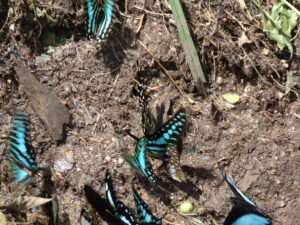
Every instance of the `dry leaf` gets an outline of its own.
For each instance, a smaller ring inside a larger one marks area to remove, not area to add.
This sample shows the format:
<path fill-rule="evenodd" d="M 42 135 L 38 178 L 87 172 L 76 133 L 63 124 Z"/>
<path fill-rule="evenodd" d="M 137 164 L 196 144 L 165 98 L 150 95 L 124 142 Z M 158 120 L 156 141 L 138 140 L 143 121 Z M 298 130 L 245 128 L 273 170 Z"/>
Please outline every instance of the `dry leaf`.
<path fill-rule="evenodd" d="M 16 198 L 15 198 L 8 201 L 2 201 L 0 205 L 0 208 L 6 208 L 22 210 L 23 209 L 28 209 L 37 207 L 47 203 L 53 200 L 53 198 L 45 198 L 37 197 L 25 196 L 21 196 Z"/>
<path fill-rule="evenodd" d="M 242 34 L 240 38 L 238 40 L 238 46 L 241 47 L 245 44 L 247 43 L 251 43 L 251 42 L 246 35 L 245 32 L 242 32 Z"/>

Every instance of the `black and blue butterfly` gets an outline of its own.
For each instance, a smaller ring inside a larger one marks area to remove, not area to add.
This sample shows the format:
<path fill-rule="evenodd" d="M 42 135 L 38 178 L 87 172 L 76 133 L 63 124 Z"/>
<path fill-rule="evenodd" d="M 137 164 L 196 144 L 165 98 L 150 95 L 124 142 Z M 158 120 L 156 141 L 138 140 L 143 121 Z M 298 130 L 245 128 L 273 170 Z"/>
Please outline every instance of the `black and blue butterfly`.
<path fill-rule="evenodd" d="M 180 155 L 178 151 L 174 146 L 178 139 L 181 135 L 185 125 L 186 120 L 185 113 L 183 109 L 179 110 L 177 114 L 163 125 L 161 128 L 157 128 L 157 122 L 150 110 L 148 106 L 148 99 L 145 94 L 146 90 L 146 86 L 140 83 L 137 88 L 137 92 L 139 97 L 139 101 L 140 109 L 142 116 L 142 126 L 144 134 L 149 140 L 147 145 L 148 151 L 149 156 L 155 158 L 159 159 L 164 161 L 172 178 L 180 182 L 186 181 L 186 178 L 180 164 Z M 169 148 L 167 152 L 167 147 Z"/>
<path fill-rule="evenodd" d="M 35 174 L 39 169 L 35 160 L 35 155 L 34 150 L 29 140 L 27 126 L 28 122 L 28 118 L 27 113 L 21 112 L 17 112 L 13 119 L 13 127 L 10 133 L 9 138 L 9 155 L 7 158 L 10 163 L 13 177 L 15 181 L 13 182 L 27 184 L 31 179 L 33 174 Z"/>
<path fill-rule="evenodd" d="M 116 5 L 117 0 L 102 0 L 100 5 L 98 0 L 84 0 L 85 4 L 86 4 L 87 16 L 87 28 L 88 34 L 93 34 L 96 36 L 96 40 L 99 42 L 103 41 L 109 32 L 111 26 L 115 15 Z"/>
<path fill-rule="evenodd" d="M 112 179 L 110 174 L 107 169 L 107 171 L 105 177 L 105 184 L 106 198 L 111 210 L 112 214 L 125 224 L 130 225 L 159 225 L 161 224 L 161 220 L 157 219 L 151 212 L 149 208 L 146 204 L 140 197 L 133 187 L 134 199 L 135 199 L 136 207 L 138 211 L 138 217 L 140 221 L 138 223 L 135 217 L 131 212 L 122 202 L 117 200 L 113 185 Z"/>
<path fill-rule="evenodd" d="M 223 170 L 222 169 L 222 174 L 226 182 L 235 195 L 236 197 L 231 199 L 233 200 L 234 205 L 226 219 L 224 223 L 224 225 L 270 225 L 272 224 L 270 220 L 267 215 L 264 214 L 252 200 L 251 200 L 236 187 L 231 179 L 228 178 Z"/>

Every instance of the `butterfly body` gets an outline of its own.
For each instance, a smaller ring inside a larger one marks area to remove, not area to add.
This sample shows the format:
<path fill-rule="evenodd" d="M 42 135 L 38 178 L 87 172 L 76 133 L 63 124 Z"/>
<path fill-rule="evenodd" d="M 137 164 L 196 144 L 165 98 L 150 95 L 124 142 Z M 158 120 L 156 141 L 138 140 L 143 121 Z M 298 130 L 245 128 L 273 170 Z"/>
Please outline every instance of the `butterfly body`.
<path fill-rule="evenodd" d="M 18 112 L 13 120 L 13 127 L 10 133 L 9 140 L 9 155 L 8 160 L 10 163 L 13 176 L 14 182 L 19 183 L 28 183 L 30 180 L 33 174 L 37 172 L 39 168 L 38 167 L 35 160 L 35 156 L 33 148 L 30 143 L 28 137 L 28 133 L 27 128 L 28 118 L 26 113 Z"/>
<path fill-rule="evenodd" d="M 101 7 L 98 1 L 99 0 L 84 0 L 85 4 L 86 4 L 87 16 L 87 26 L 88 34 L 95 34 L 96 36 L 96 40 L 99 42 L 103 41 L 107 35 L 109 31 L 111 25 L 115 14 L 114 12 L 116 7 L 116 0 L 103 0 Z"/>
<path fill-rule="evenodd" d="M 251 200 L 235 186 L 232 180 L 228 178 L 224 172 L 222 170 L 222 174 L 226 182 L 229 186 L 236 196 L 237 197 L 232 199 L 234 204 L 234 206 L 227 217 L 224 223 L 224 225 L 271 225 L 271 222 L 267 216 L 261 212 L 261 211 L 253 201 Z"/>

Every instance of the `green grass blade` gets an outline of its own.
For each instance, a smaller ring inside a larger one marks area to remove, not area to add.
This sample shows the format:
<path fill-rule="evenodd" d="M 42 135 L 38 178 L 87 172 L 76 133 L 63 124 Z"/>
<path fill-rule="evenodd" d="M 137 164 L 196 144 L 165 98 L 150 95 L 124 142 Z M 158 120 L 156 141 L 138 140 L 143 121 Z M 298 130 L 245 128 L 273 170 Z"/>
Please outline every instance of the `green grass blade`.
<path fill-rule="evenodd" d="M 202 93 L 206 96 L 206 91 L 204 86 L 203 83 L 206 83 L 206 79 L 204 75 L 198 55 L 193 41 L 189 31 L 188 27 L 181 4 L 179 0 L 169 0 L 170 5 L 172 9 L 172 11 L 177 27 L 179 34 L 180 39 L 185 53 L 188 64 L 194 80 L 196 88 Z"/>

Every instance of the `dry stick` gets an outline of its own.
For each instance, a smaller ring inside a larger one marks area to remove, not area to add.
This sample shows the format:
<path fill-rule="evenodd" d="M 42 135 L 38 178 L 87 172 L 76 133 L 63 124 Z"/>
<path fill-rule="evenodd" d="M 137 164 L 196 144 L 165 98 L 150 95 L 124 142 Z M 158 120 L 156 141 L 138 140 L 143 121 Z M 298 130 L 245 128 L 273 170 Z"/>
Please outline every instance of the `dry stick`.
<path fill-rule="evenodd" d="M 179 87 L 174 80 L 172 76 L 159 61 L 153 54 L 151 50 L 146 47 L 141 41 L 138 41 L 140 45 L 143 45 L 141 46 L 145 48 L 144 49 L 148 52 L 161 68 L 170 80 L 172 83 L 177 89 L 183 97 L 187 98 L 189 102 L 193 103 L 194 101 L 187 96 Z"/>

